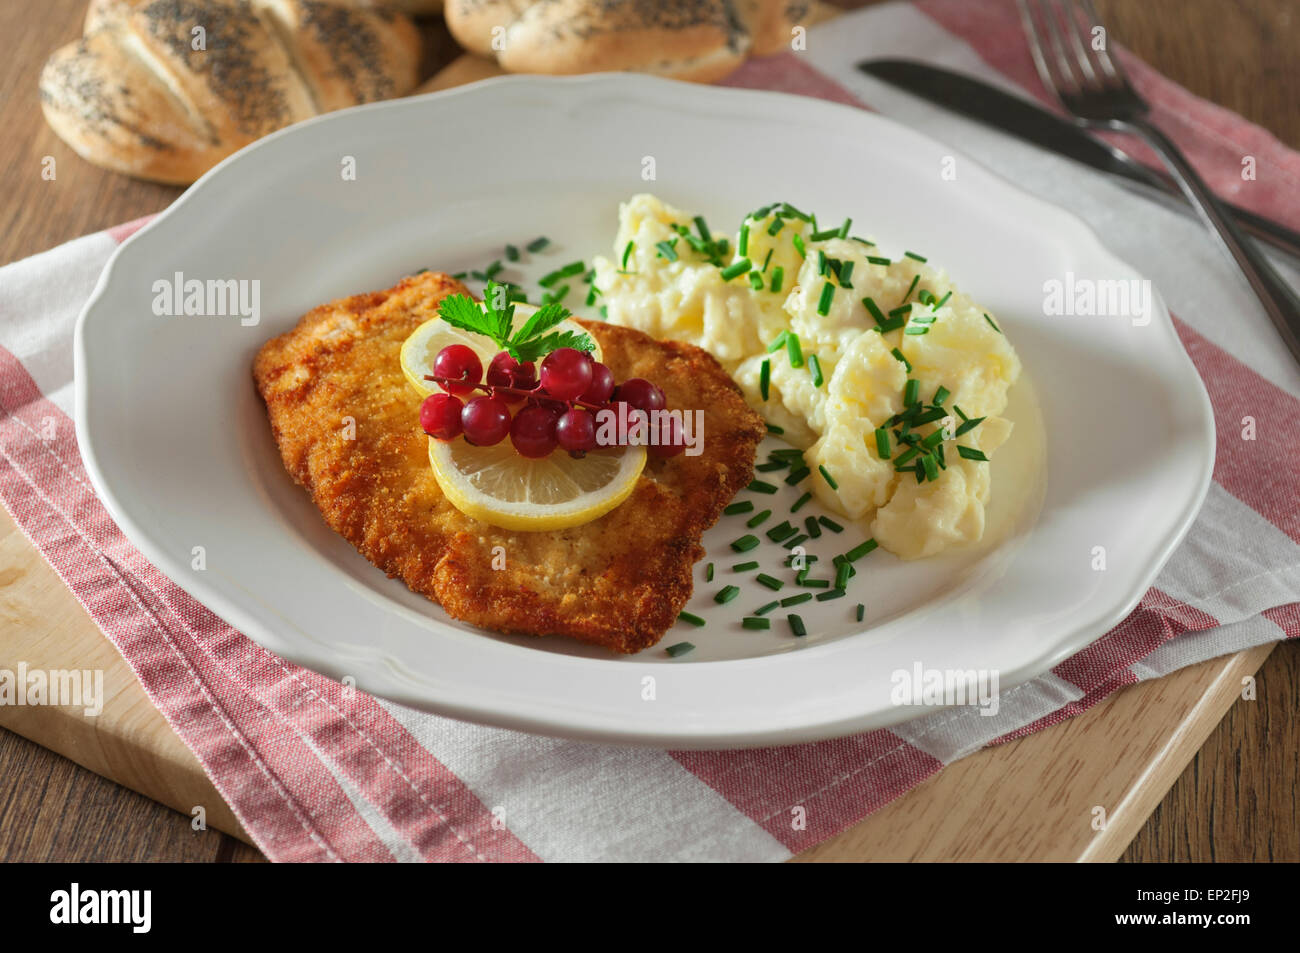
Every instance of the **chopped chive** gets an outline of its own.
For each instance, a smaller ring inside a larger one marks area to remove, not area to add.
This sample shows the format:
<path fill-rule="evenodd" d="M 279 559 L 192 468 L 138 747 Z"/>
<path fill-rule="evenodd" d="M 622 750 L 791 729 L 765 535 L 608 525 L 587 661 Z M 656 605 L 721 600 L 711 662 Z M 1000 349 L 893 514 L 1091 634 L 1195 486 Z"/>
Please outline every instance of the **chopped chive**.
<path fill-rule="evenodd" d="M 705 575 L 705 581 L 709 582 L 713 581 L 715 570 L 713 561 L 706 564 Z"/>
<path fill-rule="evenodd" d="M 811 566 L 806 566 L 805 568 L 799 571 L 796 575 L 796 584 L 800 585 L 804 585 L 811 570 Z"/>
<path fill-rule="evenodd" d="M 747 489 L 756 492 L 767 494 L 775 494 L 778 488 L 776 486 L 761 480 L 753 480 L 747 487 Z"/>
<path fill-rule="evenodd" d="M 988 461 L 989 458 L 981 450 L 963 445 L 958 445 L 957 449 L 959 456 L 968 459 L 978 461 Z"/>
<path fill-rule="evenodd" d="M 824 381 L 824 377 L 819 358 L 816 354 L 808 355 L 807 360 L 810 370 L 814 387 L 821 387 Z"/>
<path fill-rule="evenodd" d="M 911 372 L 913 368 L 911 364 L 897 347 L 891 349 L 891 353 L 896 359 L 904 364 L 907 372 Z"/>
<path fill-rule="evenodd" d="M 727 585 L 715 595 L 715 603 L 724 604 L 729 602 L 736 598 L 740 592 L 739 588 L 733 585 Z"/>
<path fill-rule="evenodd" d="M 748 275 L 748 279 L 752 289 L 755 291 L 761 291 L 764 287 L 764 282 L 760 273 L 756 271 L 750 271 Z"/>
<path fill-rule="evenodd" d="M 791 507 L 790 512 L 793 514 L 803 507 L 812 497 L 811 492 L 805 492 Z"/>
<path fill-rule="evenodd" d="M 678 620 L 686 622 L 697 627 L 703 627 L 706 623 L 704 619 L 699 616 L 689 612 L 683 611 L 678 614 Z"/>
<path fill-rule="evenodd" d="M 808 534 L 814 539 L 819 538 L 822 534 L 822 529 L 815 516 L 810 516 L 805 519 L 805 524 Z"/>
<path fill-rule="evenodd" d="M 983 316 L 986 321 L 997 333 L 1002 334 L 1001 330 L 991 317 L 986 313 L 984 313 Z"/>
<path fill-rule="evenodd" d="M 806 554 L 802 557 L 807 565 L 818 561 L 818 556 L 810 554 Z M 796 557 L 794 553 L 787 557 L 782 563 L 788 568 L 792 567 L 793 561 Z"/>
<path fill-rule="evenodd" d="M 742 256 L 747 255 L 749 232 L 749 226 L 747 222 L 742 226 L 739 232 L 738 245 L 738 253 Z"/>
<path fill-rule="evenodd" d="M 835 588 L 842 590 L 845 588 L 853 568 L 849 562 L 845 561 L 838 564 L 836 571 L 835 582 Z"/>
<path fill-rule="evenodd" d="M 933 310 L 937 311 L 943 307 L 945 303 L 949 300 L 952 294 L 952 290 L 948 290 L 933 306 Z"/>
<path fill-rule="evenodd" d="M 755 577 L 756 581 L 770 589 L 776 591 L 783 588 L 784 583 L 780 580 L 770 575 L 761 573 Z"/>
<path fill-rule="evenodd" d="M 760 271 L 766 273 L 768 267 L 774 250 L 775 249 L 769 248 L 764 259 L 764 261 Z"/>
<path fill-rule="evenodd" d="M 657 254 L 672 262 L 677 261 L 679 257 L 675 247 L 676 239 L 670 241 L 661 241 L 656 243 Z"/>
<path fill-rule="evenodd" d="M 869 263 L 876 265 L 888 266 L 892 263 L 890 258 L 879 256 L 867 256 L 866 259 Z"/>
<path fill-rule="evenodd" d="M 685 654 L 693 650 L 695 647 L 692 643 L 686 642 L 680 642 L 666 648 L 665 651 L 667 655 L 674 658 Z"/>
<path fill-rule="evenodd" d="M 696 227 L 702 239 L 707 242 L 712 240 L 712 236 L 705 220 L 702 216 L 696 215 L 693 220 Z"/>
<path fill-rule="evenodd" d="M 776 236 L 784 225 L 784 220 L 778 217 L 773 219 L 772 223 L 767 227 L 767 233 L 771 236 Z"/>
<path fill-rule="evenodd" d="M 947 388 L 941 385 L 936 390 L 932 403 L 937 406 L 942 404 L 950 394 Z"/>
<path fill-rule="evenodd" d="M 937 461 L 932 454 L 926 454 L 920 459 L 926 478 L 930 480 L 937 480 L 939 475 Z"/>
<path fill-rule="evenodd" d="M 889 460 L 891 455 L 888 430 L 885 427 L 876 428 L 875 435 L 878 457 L 883 460 Z"/>
<path fill-rule="evenodd" d="M 754 469 L 758 472 L 772 472 L 787 468 L 788 464 L 778 460 L 756 465 Z"/>
<path fill-rule="evenodd" d="M 550 244 L 550 240 L 544 236 L 540 236 L 529 243 L 524 247 L 531 253 L 539 252 L 545 248 Z"/>
<path fill-rule="evenodd" d="M 788 607 L 804 603 L 813 599 L 813 593 L 800 593 L 781 599 L 779 603 L 780 607 Z"/>
<path fill-rule="evenodd" d="M 903 397 L 903 401 L 904 405 L 909 406 L 917 402 L 919 394 L 919 380 L 915 379 L 908 379 L 905 385 Z"/>
<path fill-rule="evenodd" d="M 542 287 L 548 287 L 565 278 L 580 274 L 585 270 L 585 264 L 581 261 L 575 261 L 542 277 L 538 282 Z"/>
<path fill-rule="evenodd" d="M 796 614 L 788 614 L 787 621 L 795 637 L 802 637 L 806 635 L 806 628 L 802 619 Z"/>
<path fill-rule="evenodd" d="M 755 536 L 750 534 L 733 541 L 730 545 L 735 552 L 746 552 L 751 550 L 760 545 L 760 540 Z"/>
<path fill-rule="evenodd" d="M 785 541 L 782 545 L 788 550 L 792 550 L 810 538 L 807 534 L 800 534 Z"/>
<path fill-rule="evenodd" d="M 917 294 L 917 299 L 923 304 L 930 307 L 936 299 L 933 294 L 929 289 L 921 289 Z"/>
<path fill-rule="evenodd" d="M 853 261 L 844 261 L 841 265 L 837 274 L 838 281 L 841 287 L 848 289 L 852 289 L 851 277 L 855 264 Z"/>
<path fill-rule="evenodd" d="M 504 252 L 507 259 L 512 262 L 518 261 L 520 257 L 519 249 L 514 244 L 506 244 L 505 247 Z"/>
<path fill-rule="evenodd" d="M 770 386 L 771 364 L 770 359 L 766 358 L 762 362 L 760 369 L 760 376 L 759 387 L 761 396 L 764 401 L 768 401 L 770 394 Z"/>
<path fill-rule="evenodd" d="M 732 566 L 732 571 L 737 572 L 743 572 L 752 570 L 758 568 L 760 564 L 758 561 L 747 561 L 749 562 L 738 563 Z"/>
<path fill-rule="evenodd" d="M 823 284 L 817 308 L 818 313 L 824 316 L 828 315 L 835 289 L 833 284 L 829 281 Z"/>
<path fill-rule="evenodd" d="M 839 228 L 832 228 L 814 231 L 809 238 L 813 241 L 824 241 L 833 238 L 839 237 Z"/>
<path fill-rule="evenodd" d="M 954 434 L 955 437 L 959 437 L 972 430 L 986 419 L 984 416 L 979 418 L 964 418 L 963 423 L 959 425 Z"/>
<path fill-rule="evenodd" d="M 752 511 L 754 507 L 753 502 L 747 500 L 732 503 L 725 507 L 723 511 L 724 515 L 734 515 Z"/>
<path fill-rule="evenodd" d="M 838 490 L 838 484 L 824 465 L 819 465 L 818 468 L 824 478 L 832 490 Z"/>
<path fill-rule="evenodd" d="M 878 543 L 874 538 L 870 538 L 847 552 L 844 556 L 848 562 L 854 562 L 866 555 L 878 547 Z"/>
<path fill-rule="evenodd" d="M 920 262 L 926 262 L 927 258 L 910 251 L 905 251 L 904 255 L 913 259 Z"/>
<path fill-rule="evenodd" d="M 799 584 L 805 588 L 828 588 L 830 584 L 828 580 L 820 579 L 809 579 L 805 578 L 799 581 Z"/>
<path fill-rule="evenodd" d="M 912 304 L 906 303 L 888 312 L 890 318 L 892 319 L 905 318 L 912 309 Z"/>
<path fill-rule="evenodd" d="M 790 334 L 789 330 L 783 330 L 767 345 L 767 353 L 774 353 L 784 347 Z"/>
<path fill-rule="evenodd" d="M 772 293 L 781 292 L 783 284 L 783 266 L 778 266 L 773 269 L 770 287 Z"/>
<path fill-rule="evenodd" d="M 586 307 L 594 306 L 597 295 L 601 294 L 600 290 L 593 284 L 592 284 L 589 289 L 585 302 Z"/>
<path fill-rule="evenodd" d="M 799 253 L 801 257 L 806 259 L 807 255 L 807 250 L 801 235 L 795 232 L 792 239 L 792 242 L 794 246 Z"/>
<path fill-rule="evenodd" d="M 771 623 L 770 619 L 758 617 L 746 617 L 742 619 L 742 628 L 753 630 L 761 630 L 770 629 Z"/>
<path fill-rule="evenodd" d="M 902 300 L 904 302 L 906 302 L 918 284 L 920 275 L 919 273 L 914 276 L 910 285 Z"/>
<path fill-rule="evenodd" d="M 856 620 L 860 622 L 863 621 L 865 613 L 865 604 L 859 603 L 856 607 Z"/>
<path fill-rule="evenodd" d="M 786 345 L 789 361 L 792 368 L 797 368 L 803 366 L 804 361 L 800 341 L 796 334 L 790 333 L 786 339 Z"/>
<path fill-rule="evenodd" d="M 882 325 L 886 323 L 886 318 L 874 300 L 870 296 L 862 298 L 862 302 L 864 306 L 878 325 Z"/>
<path fill-rule="evenodd" d="M 721 270 L 721 276 L 724 281 L 729 281 L 750 271 L 752 264 L 748 258 L 743 258 Z"/>
<path fill-rule="evenodd" d="M 797 533 L 797 528 L 793 526 L 787 521 L 783 521 L 782 523 L 769 529 L 765 534 L 774 542 L 780 542 Z"/>
<path fill-rule="evenodd" d="M 844 527 L 836 522 L 824 516 L 819 516 L 818 521 L 827 529 L 831 530 L 832 532 L 839 533 L 843 531 Z"/>
<path fill-rule="evenodd" d="M 847 238 L 851 226 L 852 220 L 851 218 L 846 218 L 838 231 L 838 237 L 842 239 Z"/>
<path fill-rule="evenodd" d="M 771 515 L 771 510 L 764 510 L 751 517 L 747 522 L 747 526 L 753 529 L 768 519 Z"/>
<path fill-rule="evenodd" d="M 768 432 L 775 435 L 784 435 L 784 428 L 768 422 L 765 425 Z"/>
<path fill-rule="evenodd" d="M 467 272 L 463 272 L 454 273 L 452 276 L 453 279 L 458 280 L 462 280 L 467 277 Z"/>
<path fill-rule="evenodd" d="M 833 588 L 816 595 L 817 601 L 829 601 L 843 597 L 847 594 L 843 588 Z"/>
<path fill-rule="evenodd" d="M 629 240 L 624 249 L 621 260 L 621 268 L 626 271 L 628 262 L 635 245 L 635 241 Z"/>
<path fill-rule="evenodd" d="M 780 606 L 781 602 L 777 601 L 773 601 L 762 606 L 753 611 L 755 616 L 763 616 Z"/>
<path fill-rule="evenodd" d="M 800 466 L 792 471 L 786 478 L 784 482 L 788 485 L 792 486 L 796 485 L 808 476 L 811 471 L 807 466 Z"/>

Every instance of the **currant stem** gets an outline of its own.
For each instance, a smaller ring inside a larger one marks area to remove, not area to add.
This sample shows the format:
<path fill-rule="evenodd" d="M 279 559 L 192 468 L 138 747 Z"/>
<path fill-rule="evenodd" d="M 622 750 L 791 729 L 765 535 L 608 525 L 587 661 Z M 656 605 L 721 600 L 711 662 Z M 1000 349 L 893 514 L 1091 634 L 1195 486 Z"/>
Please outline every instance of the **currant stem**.
<path fill-rule="evenodd" d="M 564 401 L 537 392 L 537 389 L 526 389 L 507 386 L 496 386 L 479 383 L 471 384 L 465 381 L 434 375 L 424 375 L 425 380 L 433 381 L 444 386 L 449 384 L 461 387 L 472 387 L 493 394 L 500 393 L 538 401 L 544 401 L 563 406 L 577 405 L 590 410 L 612 409 L 609 404 L 597 404 L 577 399 Z"/>

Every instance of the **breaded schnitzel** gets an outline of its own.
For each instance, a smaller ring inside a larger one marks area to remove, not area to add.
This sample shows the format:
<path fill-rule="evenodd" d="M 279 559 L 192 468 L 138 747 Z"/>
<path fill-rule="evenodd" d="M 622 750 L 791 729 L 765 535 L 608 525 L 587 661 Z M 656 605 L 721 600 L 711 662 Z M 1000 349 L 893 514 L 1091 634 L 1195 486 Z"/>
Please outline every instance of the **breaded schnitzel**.
<path fill-rule="evenodd" d="M 605 516 L 575 528 L 543 533 L 510 532 L 469 518 L 444 499 L 429 464 L 427 440 L 417 421 L 421 398 L 406 381 L 398 361 L 401 344 L 420 324 L 436 316 L 442 298 L 468 290 L 446 274 L 424 273 L 406 278 L 390 289 L 340 299 L 309 311 L 292 331 L 266 342 L 254 360 L 254 377 L 288 473 L 308 491 L 327 523 L 378 567 L 443 606 L 451 616 L 501 632 L 567 636 L 629 654 L 657 643 L 692 594 L 692 566 L 704 553 L 700 538 L 735 493 L 752 479 L 754 454 L 765 427 L 717 361 L 701 348 L 673 341 L 659 342 L 640 332 L 599 322 L 581 322 L 600 344 L 605 362 L 619 381 L 641 376 L 661 386 L 671 407 L 705 412 L 701 455 L 649 459 L 632 496 Z M 492 569 L 493 549 L 504 546 L 506 569 Z M 355 419 L 355 439 L 344 439 L 344 417 Z"/>

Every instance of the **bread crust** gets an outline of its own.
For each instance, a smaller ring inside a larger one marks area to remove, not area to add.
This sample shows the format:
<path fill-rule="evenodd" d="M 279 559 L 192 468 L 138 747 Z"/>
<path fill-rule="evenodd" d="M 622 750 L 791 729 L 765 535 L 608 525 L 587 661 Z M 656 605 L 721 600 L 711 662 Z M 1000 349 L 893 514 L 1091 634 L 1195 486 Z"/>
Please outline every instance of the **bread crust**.
<path fill-rule="evenodd" d="M 383 9 L 354 9 L 328 0 L 93 0 L 87 12 L 87 36 L 54 52 L 40 77 L 41 107 L 52 128 L 81 155 L 96 164 L 143 178 L 172 183 L 189 183 L 227 155 L 270 132 L 325 111 L 407 93 L 417 83 L 421 39 L 410 19 Z"/>

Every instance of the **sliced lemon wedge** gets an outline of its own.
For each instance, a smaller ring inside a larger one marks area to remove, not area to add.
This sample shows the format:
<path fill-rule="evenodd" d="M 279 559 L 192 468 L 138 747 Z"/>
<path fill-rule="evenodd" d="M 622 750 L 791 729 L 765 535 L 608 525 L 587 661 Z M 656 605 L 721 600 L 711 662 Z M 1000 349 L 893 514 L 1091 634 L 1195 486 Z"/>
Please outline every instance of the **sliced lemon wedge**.
<path fill-rule="evenodd" d="M 400 353 L 401 366 L 407 379 L 423 398 L 439 389 L 433 382 L 424 380 L 424 375 L 432 373 L 434 360 L 441 349 L 452 344 L 462 344 L 472 348 L 479 356 L 485 371 L 499 349 L 488 337 L 460 330 L 437 317 L 421 324 L 403 343 Z M 512 326 L 517 330 L 538 308 L 532 305 L 516 303 Z M 587 332 L 570 318 L 555 326 L 554 331 L 570 331 L 581 334 Z M 594 349 L 591 353 L 594 360 L 600 361 L 602 357 L 600 346 L 593 337 Z"/>
<path fill-rule="evenodd" d="M 516 452 L 508 438 L 493 447 L 477 447 L 460 438 L 448 442 L 429 438 L 429 454 L 435 478 L 447 499 L 467 516 L 495 526 L 518 531 L 549 531 L 576 526 L 595 520 L 623 502 L 632 493 L 646 462 L 646 448 L 638 446 L 594 451 L 576 459 L 560 449 L 539 460 L 523 457 Z"/>

